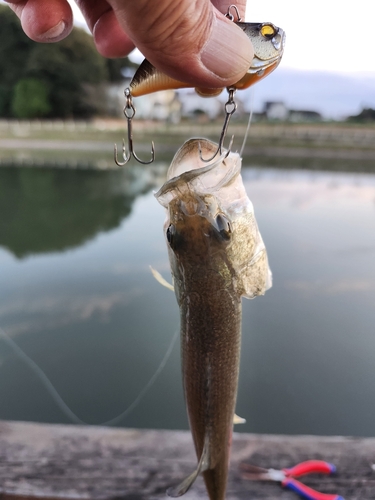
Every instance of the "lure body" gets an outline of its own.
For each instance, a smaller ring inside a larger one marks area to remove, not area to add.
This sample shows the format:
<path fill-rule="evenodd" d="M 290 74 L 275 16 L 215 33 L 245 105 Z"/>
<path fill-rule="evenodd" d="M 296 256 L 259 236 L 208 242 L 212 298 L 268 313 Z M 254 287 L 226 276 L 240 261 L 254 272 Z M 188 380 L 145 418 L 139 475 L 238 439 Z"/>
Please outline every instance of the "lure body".
<path fill-rule="evenodd" d="M 206 166 L 199 157 L 200 150 L 207 155 L 216 150 L 217 145 L 205 139 L 191 139 L 185 143 L 176 155 L 168 172 L 168 180 L 155 196 L 167 210 L 167 218 L 164 226 L 177 301 L 180 309 L 181 348 L 183 383 L 189 421 L 198 460 L 197 469 L 178 486 L 167 491 L 170 496 L 181 496 L 186 492 L 199 474 L 203 473 L 210 500 L 224 500 L 226 488 L 229 457 L 237 390 L 240 355 L 241 331 L 241 296 L 250 298 L 263 294 L 271 284 L 266 251 L 255 220 L 252 205 L 246 194 L 240 174 L 241 162 L 239 155 L 231 153 L 226 159 L 224 154 L 214 163 Z"/>
<path fill-rule="evenodd" d="M 245 75 L 237 82 L 232 87 L 236 89 L 246 89 L 271 73 L 278 65 L 283 54 L 285 39 L 285 34 L 283 30 L 270 23 L 252 23 L 236 22 L 235 24 L 241 28 L 251 40 L 254 48 L 254 57 L 250 67 Z M 185 83 L 174 79 L 157 69 L 146 59 L 145 59 L 138 68 L 129 86 L 132 96 L 136 97 L 159 91 L 171 89 L 190 88 L 191 84 Z M 207 97 L 214 96 L 220 94 L 223 88 L 215 89 L 196 88 L 197 93 L 202 96 Z"/>

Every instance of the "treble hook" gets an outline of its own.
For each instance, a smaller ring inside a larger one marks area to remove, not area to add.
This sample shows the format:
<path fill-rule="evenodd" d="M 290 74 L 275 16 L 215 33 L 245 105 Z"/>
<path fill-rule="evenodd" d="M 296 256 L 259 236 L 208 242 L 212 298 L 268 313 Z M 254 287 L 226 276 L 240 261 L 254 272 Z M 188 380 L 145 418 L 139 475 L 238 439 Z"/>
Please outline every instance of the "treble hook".
<path fill-rule="evenodd" d="M 213 160 L 218 154 L 222 155 L 223 144 L 227 131 L 232 114 L 237 110 L 237 104 L 234 99 L 234 95 L 236 91 L 236 89 L 232 87 L 228 87 L 227 90 L 229 95 L 228 100 L 225 104 L 225 112 L 226 114 L 224 123 L 220 137 L 218 147 L 215 153 L 210 158 L 206 159 L 202 158 L 201 150 L 199 150 L 199 154 L 200 158 L 203 162 L 209 162 Z M 227 152 L 224 159 L 230 154 L 234 138 L 233 134 Z"/>
<path fill-rule="evenodd" d="M 124 138 L 123 141 L 122 150 L 123 162 L 119 162 L 117 156 L 117 144 L 114 145 L 114 159 L 115 163 L 119 166 L 124 166 L 130 160 L 132 155 L 140 164 L 149 164 L 153 162 L 155 158 L 155 152 L 154 143 L 152 140 L 151 156 L 152 154 L 151 160 L 147 161 L 141 160 L 136 154 L 134 150 L 133 144 L 132 125 L 132 121 L 135 115 L 136 110 L 133 104 L 132 97 L 129 87 L 124 92 L 126 99 L 126 104 L 123 110 L 123 112 L 127 120 L 128 147 L 130 153 L 126 154 L 125 142 Z"/>

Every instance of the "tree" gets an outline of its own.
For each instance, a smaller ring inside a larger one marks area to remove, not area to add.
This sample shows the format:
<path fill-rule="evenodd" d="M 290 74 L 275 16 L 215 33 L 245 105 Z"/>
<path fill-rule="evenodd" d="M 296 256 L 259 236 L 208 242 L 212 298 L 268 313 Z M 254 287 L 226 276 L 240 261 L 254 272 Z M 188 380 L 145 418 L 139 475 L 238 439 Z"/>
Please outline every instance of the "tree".
<path fill-rule="evenodd" d="M 127 58 L 106 59 L 106 64 L 108 73 L 109 81 L 112 82 L 120 82 L 125 78 L 123 72 L 127 67 L 129 73 L 134 74 L 137 65 L 129 60 L 129 58 L 125 57 Z"/>
<path fill-rule="evenodd" d="M 12 89 L 18 80 L 23 77 L 28 57 L 33 43 L 23 32 L 20 26 L 18 19 L 8 6 L 0 6 L 0 83 L 0 116 L 7 117 L 11 115 L 11 108 L 10 108 Z"/>
<path fill-rule="evenodd" d="M 47 115 L 51 111 L 51 107 L 46 86 L 42 81 L 34 78 L 26 78 L 19 80 L 15 86 L 11 107 L 14 116 L 18 118 L 25 118 L 29 119 L 36 118 L 41 118 Z"/>
<path fill-rule="evenodd" d="M 20 80 L 35 80 L 39 81 L 38 92 L 39 112 L 45 116 L 46 103 L 49 103 L 48 117 L 87 117 L 102 111 L 104 99 L 104 83 L 122 80 L 121 70 L 125 67 L 133 65 L 127 58 L 112 60 L 105 59 L 97 52 L 92 37 L 83 30 L 75 28 L 67 38 L 57 43 L 49 44 L 40 44 L 32 41 L 24 34 L 17 17 L 8 7 L 0 5 L 0 116 L 19 116 L 23 113 L 18 103 L 14 104 L 11 95 L 16 96 L 19 102 L 18 93 L 25 90 L 25 82 L 17 90 L 13 90 Z M 41 104 L 41 92 L 44 92 L 44 105 Z"/>
<path fill-rule="evenodd" d="M 88 117 L 96 112 L 101 99 L 89 100 L 90 92 L 85 91 L 87 85 L 96 86 L 107 79 L 107 72 L 104 58 L 97 53 L 91 36 L 79 29 L 74 29 L 68 38 L 56 44 L 34 44 L 30 54 L 26 68 L 27 75 L 44 82 L 50 92 L 50 99 L 53 115 L 59 117 Z"/>
<path fill-rule="evenodd" d="M 363 108 L 361 112 L 357 115 L 348 117 L 348 121 L 361 123 L 366 122 L 374 122 L 375 120 L 375 109 L 369 108 Z"/>

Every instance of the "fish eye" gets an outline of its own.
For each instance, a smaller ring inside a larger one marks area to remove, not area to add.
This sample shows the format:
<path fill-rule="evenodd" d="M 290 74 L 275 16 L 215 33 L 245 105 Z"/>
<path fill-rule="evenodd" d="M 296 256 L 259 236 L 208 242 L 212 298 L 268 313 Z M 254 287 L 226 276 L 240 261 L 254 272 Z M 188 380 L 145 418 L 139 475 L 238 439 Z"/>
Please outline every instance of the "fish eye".
<path fill-rule="evenodd" d="M 216 218 L 216 220 L 217 228 L 220 234 L 225 240 L 229 240 L 231 236 L 232 230 L 231 225 L 228 219 L 222 214 L 218 214 Z"/>
<path fill-rule="evenodd" d="M 176 233 L 176 229 L 174 225 L 172 224 L 170 224 L 166 231 L 166 237 L 168 242 L 172 247 L 173 243 L 174 237 Z"/>
<path fill-rule="evenodd" d="M 260 30 L 261 35 L 268 39 L 273 38 L 277 31 L 273 25 L 269 24 L 263 24 Z"/>

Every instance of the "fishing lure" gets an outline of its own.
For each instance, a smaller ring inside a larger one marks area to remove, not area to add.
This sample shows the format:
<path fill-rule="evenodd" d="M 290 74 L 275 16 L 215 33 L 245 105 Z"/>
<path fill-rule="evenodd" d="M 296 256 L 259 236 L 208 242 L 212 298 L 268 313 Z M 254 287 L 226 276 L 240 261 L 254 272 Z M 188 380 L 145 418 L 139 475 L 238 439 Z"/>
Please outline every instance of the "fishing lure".
<path fill-rule="evenodd" d="M 227 88 L 228 100 L 225 105 L 225 118 L 218 146 L 209 158 L 203 159 L 201 151 L 199 153 L 201 160 L 205 162 L 210 162 L 218 155 L 222 154 L 224 140 L 231 117 L 238 107 L 233 97 L 236 91 L 248 88 L 274 71 L 280 62 L 283 54 L 285 42 L 285 32 L 271 23 L 246 23 L 241 21 L 238 9 L 235 5 L 230 5 L 227 12 L 226 16 L 242 29 L 252 42 L 254 50 L 254 57 L 248 71 L 239 81 Z M 146 58 L 138 68 L 128 88 L 124 91 L 126 102 L 123 112 L 127 120 L 128 153 L 123 140 L 122 151 L 122 161 L 118 161 L 117 148 L 115 144 L 114 159 L 118 166 L 123 166 L 133 157 L 142 164 L 151 164 L 155 158 L 155 147 L 152 141 L 151 159 L 147 161 L 141 160 L 135 152 L 133 143 L 132 122 L 137 110 L 133 103 L 133 98 L 162 90 L 188 88 L 192 88 L 190 84 L 171 78 L 153 66 Z M 223 89 L 195 88 L 196 92 L 203 97 L 218 96 Z M 237 21 L 232 13 L 232 8 L 235 12 Z M 231 143 L 228 149 L 230 151 Z"/>

